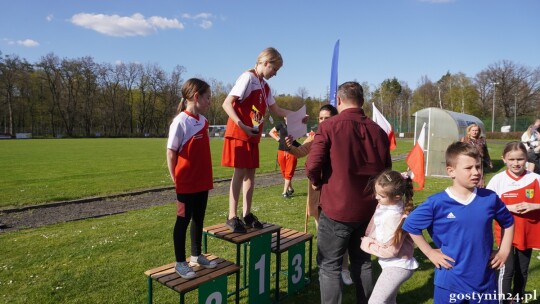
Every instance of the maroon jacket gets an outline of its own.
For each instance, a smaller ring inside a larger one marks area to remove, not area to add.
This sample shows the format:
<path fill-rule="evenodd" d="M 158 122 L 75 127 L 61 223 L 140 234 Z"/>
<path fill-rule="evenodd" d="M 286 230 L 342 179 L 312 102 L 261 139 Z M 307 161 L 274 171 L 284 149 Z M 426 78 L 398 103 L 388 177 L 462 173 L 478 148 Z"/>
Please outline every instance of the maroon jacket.
<path fill-rule="evenodd" d="M 333 220 L 345 222 L 368 222 L 372 216 L 377 204 L 373 194 L 373 186 L 369 181 L 383 170 L 392 166 L 388 138 L 384 130 L 366 116 L 361 108 L 349 108 L 320 124 L 311 147 L 306 164 L 306 174 L 314 186 L 322 186 L 321 190 L 320 205 L 325 214 Z"/>

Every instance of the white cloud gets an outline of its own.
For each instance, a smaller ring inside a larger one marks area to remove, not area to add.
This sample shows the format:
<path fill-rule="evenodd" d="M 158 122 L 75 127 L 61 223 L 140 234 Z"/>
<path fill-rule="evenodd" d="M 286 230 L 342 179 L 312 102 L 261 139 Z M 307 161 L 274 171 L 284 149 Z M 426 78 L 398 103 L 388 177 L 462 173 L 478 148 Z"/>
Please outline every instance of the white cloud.
<path fill-rule="evenodd" d="M 212 21 L 206 20 L 202 20 L 200 24 L 199 25 L 200 27 L 204 29 L 208 29 L 212 27 L 213 24 Z"/>
<path fill-rule="evenodd" d="M 10 45 L 15 45 L 15 44 L 27 47 L 36 47 L 40 45 L 39 42 L 36 41 L 31 39 L 26 39 L 24 40 L 17 40 L 15 41 L 11 40 L 7 40 L 7 43 Z"/>
<path fill-rule="evenodd" d="M 90 29 L 106 35 L 119 37 L 132 36 L 146 36 L 154 33 L 159 29 L 177 29 L 182 30 L 185 26 L 176 19 L 169 19 L 157 16 L 153 16 L 147 19 L 141 13 L 136 13 L 131 16 L 108 15 L 100 14 L 94 14 L 80 13 L 72 16 L 71 21 L 75 25 Z"/>
<path fill-rule="evenodd" d="M 51 22 L 54 18 L 55 17 L 51 14 L 50 14 L 46 16 L 46 21 Z"/>
<path fill-rule="evenodd" d="M 200 13 L 196 15 L 184 14 L 183 13 L 182 18 L 187 19 L 196 20 L 200 20 L 199 24 L 198 24 L 201 28 L 205 29 L 209 29 L 213 26 L 213 22 L 209 20 L 214 18 L 212 14 L 210 13 Z"/>
<path fill-rule="evenodd" d="M 212 14 L 208 13 L 201 13 L 196 15 L 192 18 L 197 19 L 207 19 L 212 18 Z"/>

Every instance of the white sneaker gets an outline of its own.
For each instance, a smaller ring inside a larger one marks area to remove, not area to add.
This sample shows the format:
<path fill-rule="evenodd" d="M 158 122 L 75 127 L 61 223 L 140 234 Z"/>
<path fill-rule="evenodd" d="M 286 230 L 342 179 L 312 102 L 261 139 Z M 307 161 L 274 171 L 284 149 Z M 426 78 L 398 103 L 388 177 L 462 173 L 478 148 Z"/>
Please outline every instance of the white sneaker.
<path fill-rule="evenodd" d="M 192 256 L 190 258 L 190 266 L 195 266 L 199 265 L 205 268 L 207 268 L 212 269 L 217 267 L 217 262 L 213 260 L 211 261 L 207 259 L 204 255 L 199 255 L 198 257 Z"/>
<path fill-rule="evenodd" d="M 341 278 L 344 284 L 347 285 L 352 285 L 353 283 L 352 278 L 351 280 L 350 272 L 347 270 L 342 270 L 341 273 Z"/>

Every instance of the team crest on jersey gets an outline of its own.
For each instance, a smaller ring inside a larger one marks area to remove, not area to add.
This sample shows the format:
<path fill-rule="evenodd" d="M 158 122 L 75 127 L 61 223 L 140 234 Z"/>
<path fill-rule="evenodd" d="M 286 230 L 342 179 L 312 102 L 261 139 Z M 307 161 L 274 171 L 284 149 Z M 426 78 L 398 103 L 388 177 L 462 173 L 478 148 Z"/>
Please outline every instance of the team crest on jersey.
<path fill-rule="evenodd" d="M 253 125 L 253 127 L 257 127 L 264 122 L 264 117 L 258 108 L 254 105 L 252 105 L 252 112 L 251 116 Z"/>
<path fill-rule="evenodd" d="M 525 195 L 528 199 L 532 199 L 534 196 L 534 189 L 526 189 L 525 191 Z"/>

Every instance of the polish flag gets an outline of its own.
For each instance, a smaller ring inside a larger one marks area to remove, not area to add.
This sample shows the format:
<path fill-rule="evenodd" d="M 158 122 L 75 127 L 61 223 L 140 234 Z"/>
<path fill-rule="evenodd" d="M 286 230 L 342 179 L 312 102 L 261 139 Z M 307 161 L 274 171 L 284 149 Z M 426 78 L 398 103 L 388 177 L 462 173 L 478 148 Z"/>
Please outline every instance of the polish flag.
<path fill-rule="evenodd" d="M 406 158 L 406 162 L 409 168 L 412 173 L 412 180 L 419 184 L 419 188 L 413 190 L 421 190 L 424 188 L 425 180 L 425 164 L 424 157 L 425 135 L 425 131 L 426 123 L 424 123 L 416 143 Z"/>
<path fill-rule="evenodd" d="M 392 128 L 391 124 L 387 121 L 380 111 L 376 108 L 375 103 L 372 103 L 373 107 L 373 121 L 377 123 L 387 134 L 390 142 L 390 149 L 391 151 L 395 149 L 397 145 L 396 142 L 395 135 Z"/>

